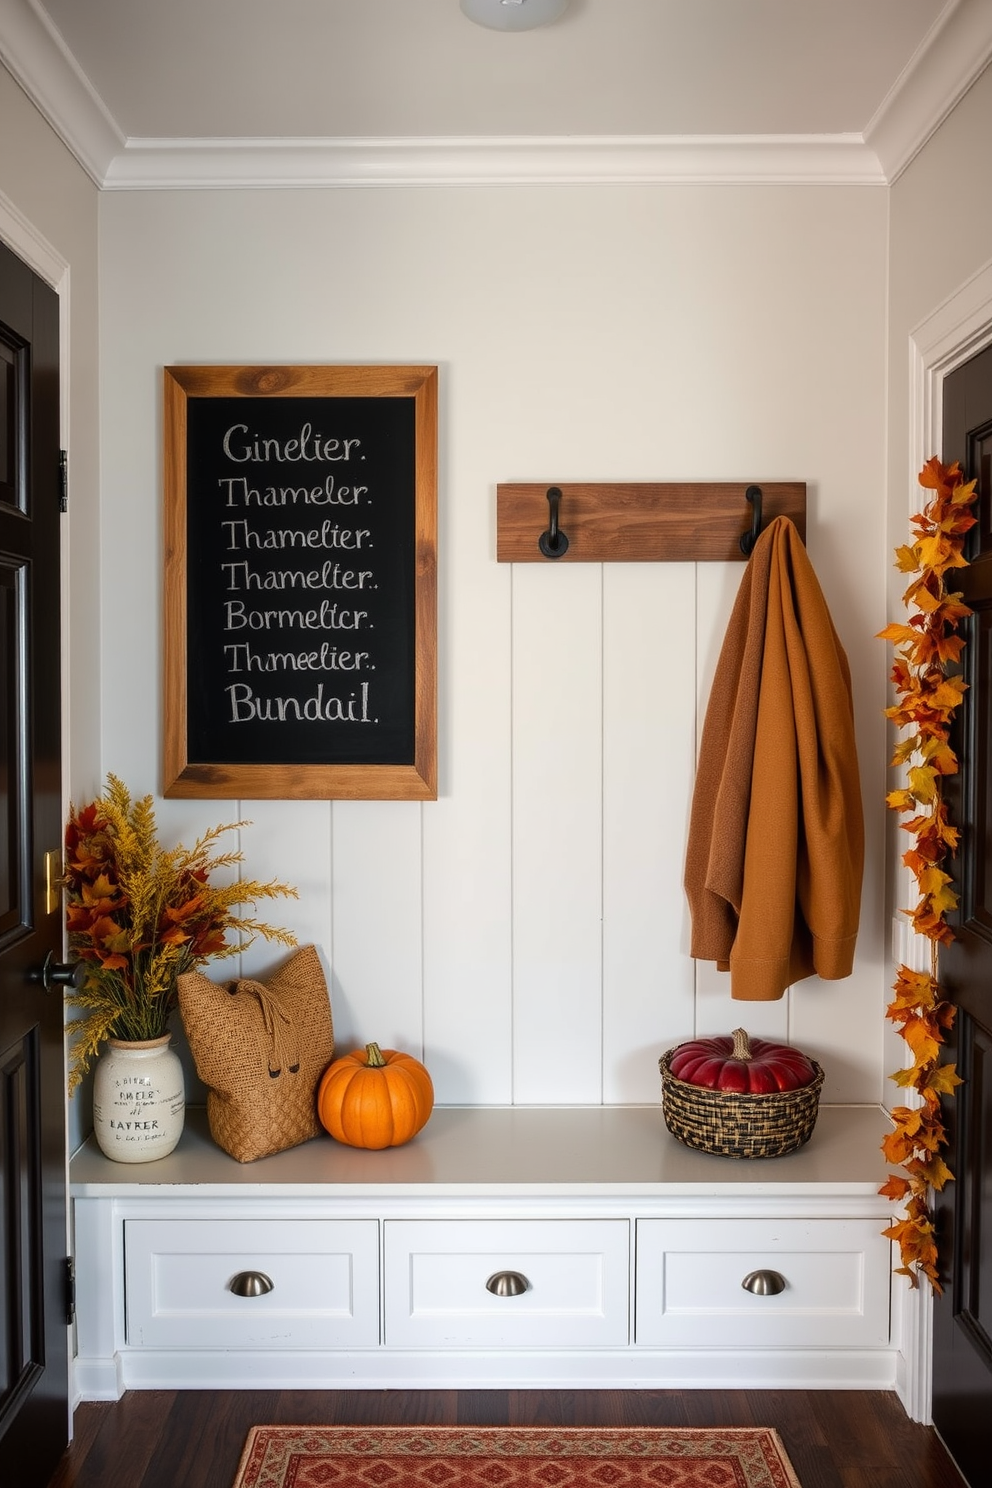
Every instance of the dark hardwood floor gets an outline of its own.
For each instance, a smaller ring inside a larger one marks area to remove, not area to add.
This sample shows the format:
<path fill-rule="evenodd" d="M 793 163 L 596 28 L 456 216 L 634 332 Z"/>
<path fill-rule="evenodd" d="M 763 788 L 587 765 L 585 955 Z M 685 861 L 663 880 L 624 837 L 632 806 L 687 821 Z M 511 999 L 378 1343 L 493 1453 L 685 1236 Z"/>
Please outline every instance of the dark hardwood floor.
<path fill-rule="evenodd" d="M 529 1391 L 260 1391 L 212 1392 L 132 1391 L 116 1404 L 86 1403 L 75 1416 L 75 1438 L 49 1488 L 231 1488 L 248 1429 L 255 1424 L 442 1424 L 622 1426 L 773 1426 L 779 1431 L 803 1488 L 962 1488 L 963 1482 L 932 1429 L 910 1422 L 896 1396 L 886 1392 L 828 1391 Z"/>

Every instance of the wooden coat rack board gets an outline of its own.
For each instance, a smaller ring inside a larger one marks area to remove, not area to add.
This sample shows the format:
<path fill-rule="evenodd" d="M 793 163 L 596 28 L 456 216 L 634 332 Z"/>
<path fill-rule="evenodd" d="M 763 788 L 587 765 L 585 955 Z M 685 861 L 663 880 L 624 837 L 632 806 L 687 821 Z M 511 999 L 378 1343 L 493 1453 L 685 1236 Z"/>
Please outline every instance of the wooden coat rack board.
<path fill-rule="evenodd" d="M 806 541 L 806 484 L 801 482 L 723 483 L 566 483 L 514 483 L 497 485 L 497 562 L 547 562 L 722 561 L 746 559 L 756 533 L 776 516 L 788 516 Z"/>

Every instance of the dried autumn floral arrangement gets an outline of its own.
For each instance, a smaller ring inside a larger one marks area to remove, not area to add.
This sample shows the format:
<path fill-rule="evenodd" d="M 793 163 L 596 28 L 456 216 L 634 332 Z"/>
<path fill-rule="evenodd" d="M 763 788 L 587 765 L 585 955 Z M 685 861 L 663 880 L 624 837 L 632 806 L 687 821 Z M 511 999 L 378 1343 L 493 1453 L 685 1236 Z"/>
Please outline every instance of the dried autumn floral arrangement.
<path fill-rule="evenodd" d="M 919 972 L 901 964 L 887 1014 L 907 1043 L 912 1063 L 890 1076 L 899 1087 L 916 1091 L 917 1103 L 893 1109 L 894 1130 L 883 1140 L 882 1150 L 888 1161 L 902 1166 L 903 1174 L 891 1175 L 879 1192 L 896 1201 L 905 1200 L 905 1216 L 884 1231 L 900 1248 L 902 1274 L 916 1287 L 921 1273 L 940 1291 L 930 1193 L 954 1178 L 940 1155 L 947 1142 L 939 1101 L 961 1082 L 952 1064 L 940 1064 L 940 1048 L 956 1010 L 943 996 L 938 981 L 938 949 L 955 938 L 946 916 L 958 903 L 945 863 L 958 847 L 959 831 L 949 822 L 942 780 L 958 771 L 958 760 L 949 743 L 952 719 L 967 686 L 963 679 L 946 668 L 957 663 L 965 641 L 957 632 L 960 621 L 971 614 L 960 594 L 947 590 L 948 571 L 968 565 L 963 553 L 965 536 L 977 520 L 971 510 L 976 482 L 965 482 L 959 465 L 929 459 L 919 475 L 920 485 L 933 493 L 923 512 L 912 517 L 913 543 L 896 549 L 896 568 L 914 576 L 902 599 L 910 612 L 908 624 L 892 623 L 879 634 L 897 648 L 891 676 L 899 701 L 885 712 L 903 732 L 891 762 L 907 769 L 907 784 L 886 796 L 889 808 L 912 815 L 899 825 L 915 840 L 902 859 L 914 876 L 920 896 L 914 910 L 907 910 L 914 931 L 929 941 L 929 970 Z"/>
<path fill-rule="evenodd" d="M 82 1010 L 83 1016 L 70 1027 L 73 1042 L 68 1086 L 71 1094 L 106 1039 L 147 1040 L 163 1036 L 176 1003 L 176 977 L 209 959 L 235 956 L 258 936 L 292 947 L 296 939 L 287 931 L 235 913 L 239 906 L 284 895 L 297 897 L 296 890 L 282 883 L 238 879 L 219 886 L 208 881 L 213 870 L 233 868 L 244 860 L 241 851 L 218 852 L 215 845 L 223 834 L 247 824 L 242 821 L 210 829 L 190 849 L 180 845 L 167 850 L 159 845 L 151 795 L 134 801 L 119 778 L 109 773 L 106 792 L 81 809 L 71 808 L 65 836 L 65 878 L 69 948 L 87 967 L 82 989 L 66 998 L 68 1005 Z"/>

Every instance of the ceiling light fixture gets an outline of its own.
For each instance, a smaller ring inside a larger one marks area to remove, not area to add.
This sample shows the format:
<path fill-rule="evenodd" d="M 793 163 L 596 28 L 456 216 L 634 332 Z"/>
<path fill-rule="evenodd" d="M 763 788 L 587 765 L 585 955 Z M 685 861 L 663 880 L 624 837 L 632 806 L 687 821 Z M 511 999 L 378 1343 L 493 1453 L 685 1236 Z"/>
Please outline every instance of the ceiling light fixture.
<path fill-rule="evenodd" d="M 505 31 L 520 31 L 532 29 L 556 20 L 565 10 L 569 0 L 460 0 L 461 11 L 472 21 L 487 28 Z"/>

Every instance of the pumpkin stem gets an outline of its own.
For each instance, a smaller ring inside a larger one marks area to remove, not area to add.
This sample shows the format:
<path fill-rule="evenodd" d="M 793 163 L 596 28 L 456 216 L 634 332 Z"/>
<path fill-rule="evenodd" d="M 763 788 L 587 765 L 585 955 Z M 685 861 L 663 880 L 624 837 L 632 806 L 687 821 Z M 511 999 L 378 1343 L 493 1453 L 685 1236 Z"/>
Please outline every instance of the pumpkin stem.
<path fill-rule="evenodd" d="M 386 1067 L 387 1062 L 383 1056 L 377 1043 L 373 1043 L 366 1044 L 366 1059 L 367 1067 L 376 1068 L 381 1068 Z"/>
<path fill-rule="evenodd" d="M 732 1058 L 746 1062 L 753 1058 L 748 1034 L 742 1027 L 733 1031 L 733 1045 Z"/>

